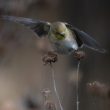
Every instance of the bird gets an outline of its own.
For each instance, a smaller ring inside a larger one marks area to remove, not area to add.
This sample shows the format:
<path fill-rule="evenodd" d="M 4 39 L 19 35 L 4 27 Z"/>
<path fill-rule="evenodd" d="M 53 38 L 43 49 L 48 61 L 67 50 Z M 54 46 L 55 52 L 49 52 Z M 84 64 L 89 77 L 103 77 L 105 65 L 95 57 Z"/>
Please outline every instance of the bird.
<path fill-rule="evenodd" d="M 51 45 L 55 52 L 59 53 L 60 54 L 70 54 L 74 53 L 80 49 L 84 47 L 86 47 L 99 52 L 101 53 L 105 53 L 105 49 L 103 49 L 100 45 L 95 39 L 85 32 L 81 30 L 66 22 L 57 21 L 52 23 L 50 22 L 34 19 L 21 17 L 11 16 L 6 15 L 2 15 L 1 17 L 3 20 L 7 20 L 7 21 L 19 23 L 32 30 L 37 36 L 41 38 L 47 36 Z"/>

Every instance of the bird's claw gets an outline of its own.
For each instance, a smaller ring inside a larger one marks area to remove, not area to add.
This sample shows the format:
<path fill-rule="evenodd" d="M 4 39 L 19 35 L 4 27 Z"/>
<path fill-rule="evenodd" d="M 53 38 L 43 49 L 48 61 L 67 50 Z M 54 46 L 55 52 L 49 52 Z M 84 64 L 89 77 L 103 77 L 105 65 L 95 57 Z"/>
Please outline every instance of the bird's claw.
<path fill-rule="evenodd" d="M 58 60 L 58 58 L 57 54 L 56 54 L 53 52 L 49 52 L 43 56 L 42 59 L 42 60 L 44 64 L 45 65 L 49 64 L 54 63 Z"/>

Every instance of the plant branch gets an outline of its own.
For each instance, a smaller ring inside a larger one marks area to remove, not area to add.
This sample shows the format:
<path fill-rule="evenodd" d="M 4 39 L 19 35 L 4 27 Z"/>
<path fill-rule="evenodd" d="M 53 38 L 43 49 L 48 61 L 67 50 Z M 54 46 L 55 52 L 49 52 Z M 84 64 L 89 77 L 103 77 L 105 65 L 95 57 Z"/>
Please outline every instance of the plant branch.
<path fill-rule="evenodd" d="M 59 105 L 61 110 L 63 110 L 63 106 L 62 106 L 61 102 L 58 91 L 57 90 L 55 77 L 55 72 L 52 64 L 50 64 L 52 72 L 52 79 L 53 83 L 54 91 L 58 100 Z"/>
<path fill-rule="evenodd" d="M 77 110 L 79 110 L 79 71 L 80 65 L 80 61 L 79 59 L 77 66 L 77 74 L 76 72 L 77 76 L 76 89 L 76 98 Z"/>

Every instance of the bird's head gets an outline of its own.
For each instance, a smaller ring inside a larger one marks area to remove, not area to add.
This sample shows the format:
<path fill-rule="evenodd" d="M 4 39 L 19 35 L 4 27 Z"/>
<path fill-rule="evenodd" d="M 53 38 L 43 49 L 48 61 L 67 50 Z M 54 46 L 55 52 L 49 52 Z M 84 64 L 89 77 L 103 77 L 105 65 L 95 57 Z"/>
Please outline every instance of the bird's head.
<path fill-rule="evenodd" d="M 65 38 L 65 34 L 67 29 L 65 23 L 61 22 L 54 22 L 56 23 L 52 23 L 51 28 L 52 33 L 54 34 L 57 40 L 61 40 Z"/>

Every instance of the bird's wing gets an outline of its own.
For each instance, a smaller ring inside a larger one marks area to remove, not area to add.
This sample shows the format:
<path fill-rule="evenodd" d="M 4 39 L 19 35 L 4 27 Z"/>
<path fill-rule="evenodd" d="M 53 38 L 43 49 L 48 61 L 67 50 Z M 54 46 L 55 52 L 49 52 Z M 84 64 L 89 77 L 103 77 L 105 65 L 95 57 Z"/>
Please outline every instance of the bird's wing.
<path fill-rule="evenodd" d="M 97 51 L 101 53 L 105 53 L 106 51 L 106 50 L 102 48 L 98 42 L 89 35 L 83 31 L 80 30 L 68 24 L 67 23 L 67 27 L 72 30 L 75 34 L 77 38 L 75 39 L 78 40 L 81 45 L 82 42 L 82 45 L 87 47 L 93 50 Z"/>
<path fill-rule="evenodd" d="M 2 15 L 1 19 L 14 22 L 22 24 L 27 27 L 34 31 L 39 37 L 41 37 L 47 35 L 50 29 L 50 23 L 38 20 L 34 20 L 29 18 L 18 17 L 12 16 L 5 16 L 7 15 L 3 16 Z"/>

